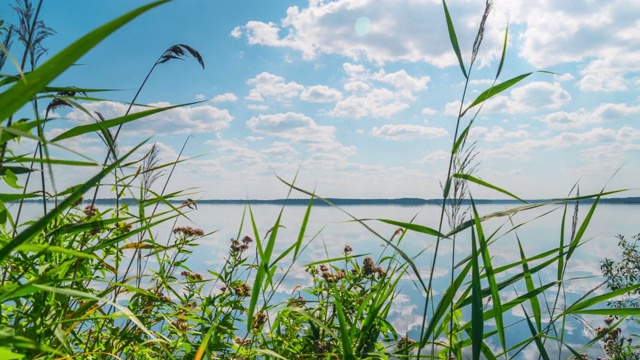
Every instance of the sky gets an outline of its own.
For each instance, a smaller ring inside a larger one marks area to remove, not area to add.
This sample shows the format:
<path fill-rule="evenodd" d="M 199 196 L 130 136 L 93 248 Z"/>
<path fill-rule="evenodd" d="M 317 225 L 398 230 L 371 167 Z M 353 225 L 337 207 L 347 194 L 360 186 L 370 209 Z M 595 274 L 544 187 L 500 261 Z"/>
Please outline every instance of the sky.
<path fill-rule="evenodd" d="M 89 111 L 99 111 L 106 119 L 121 116 L 154 62 L 173 44 L 186 44 L 197 50 L 205 61 L 204 69 L 191 57 L 157 66 L 136 102 L 159 107 L 201 101 L 124 126 L 118 141 L 121 154 L 150 137 L 143 151 L 156 142 L 163 162 L 175 161 L 183 146 L 182 161 L 170 179 L 169 190 L 192 188 L 201 199 L 267 199 L 287 197 L 288 188 L 277 176 L 324 197 L 361 198 L 441 197 L 465 81 L 449 39 L 441 0 L 340 0 L 330 1 L 256 0 L 211 1 L 177 0 L 149 11 L 110 36 L 54 81 L 54 85 L 115 90 L 96 95 L 108 101 L 82 103 Z M 475 176 L 527 199 L 565 197 L 576 183 L 583 194 L 616 189 L 633 189 L 619 196 L 639 196 L 640 169 L 640 3 L 633 0 L 605 1 L 548 1 L 496 0 L 488 17 L 481 47 L 469 77 L 465 105 L 492 85 L 498 68 L 505 34 L 508 26 L 507 54 L 498 83 L 531 71 L 544 70 L 553 73 L 537 72 L 485 103 L 472 126 L 469 143 L 475 142 Z M 48 51 L 41 63 L 90 30 L 149 1 L 69 0 L 42 2 L 41 19 L 56 32 L 43 42 Z M 483 0 L 448 1 L 465 65 L 468 69 L 474 41 L 484 10 Z M 75 125 L 94 121 L 78 110 L 60 108 L 47 126 L 47 136 L 54 137 Z M 63 142 L 66 147 L 101 162 L 106 152 L 98 136 Z M 67 168 L 55 172 L 58 191 L 89 177 L 92 170 Z M 503 198 L 502 194 L 475 185 L 470 188 L 475 198 Z M 0 18 L 10 23 L 16 20 L 9 0 L 0 5 Z M 25 141 L 16 146 L 17 151 L 32 152 L 35 144 Z M 76 159 L 74 154 L 54 148 L 54 155 Z M 460 122 L 465 127 L 475 112 L 469 111 Z M 4 74 L 17 72 L 10 64 L 1 69 Z M 18 57 L 22 48 L 15 43 L 11 53 Z"/>

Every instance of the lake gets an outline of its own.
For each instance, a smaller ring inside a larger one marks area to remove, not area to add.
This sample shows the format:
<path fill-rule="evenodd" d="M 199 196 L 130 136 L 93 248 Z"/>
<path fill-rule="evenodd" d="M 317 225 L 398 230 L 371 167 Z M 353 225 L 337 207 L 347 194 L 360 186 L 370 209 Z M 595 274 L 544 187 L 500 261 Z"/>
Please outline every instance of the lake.
<path fill-rule="evenodd" d="M 416 206 L 344 206 L 341 210 L 325 206 L 313 206 L 305 238 L 306 247 L 300 259 L 292 267 L 279 291 L 283 299 L 289 296 L 295 287 L 309 285 L 313 282 L 305 269 L 306 263 L 343 256 L 344 245 L 349 244 L 354 250 L 354 254 L 369 254 L 375 260 L 381 255 L 384 243 L 362 225 L 352 220 L 346 213 L 360 219 L 391 219 L 404 222 L 411 222 L 437 229 L 441 210 L 436 205 Z M 623 234 L 629 238 L 640 231 L 640 206 L 600 204 L 584 236 L 586 243 L 579 247 L 569 263 L 565 278 L 566 304 L 571 303 L 602 282 L 600 275 L 600 261 L 606 257 L 618 259 L 619 255 L 616 234 Z M 563 206 L 550 206 L 519 213 L 511 218 L 492 219 L 484 224 L 485 235 L 498 231 L 491 249 L 493 268 L 520 260 L 517 242 L 519 238 L 527 257 L 556 247 L 559 243 Z M 187 218 L 178 219 L 177 226 L 193 226 L 214 233 L 202 239 L 187 262 L 192 270 L 208 277 L 207 269 L 218 270 L 224 262 L 231 239 L 247 235 L 254 238 L 247 206 L 240 205 L 199 204 L 197 210 L 188 211 Z M 282 211 L 282 218 L 275 253 L 281 252 L 297 239 L 306 206 L 259 205 L 251 207 L 260 236 L 264 237 Z M 419 333 L 424 295 L 415 284 L 416 275 L 408 272 L 399 286 L 400 294 L 394 302 L 391 320 L 399 333 L 409 333 L 410 337 L 417 338 Z M 457 262 L 470 253 L 470 235 L 462 232 L 456 240 L 454 249 L 452 240 L 442 240 L 439 252 L 439 263 L 434 272 L 434 293 L 436 302 L 451 280 L 450 265 L 452 257 Z M 425 280 L 428 276 L 435 245 L 435 237 L 409 231 L 398 246 L 410 257 L 420 254 L 414 261 Z M 602 325 L 602 318 L 587 316 L 569 322 L 565 336 L 568 343 L 578 346 L 594 338 L 589 328 Z M 513 344 L 529 336 L 522 309 L 516 306 L 505 318 L 505 324 L 514 324 L 508 332 L 508 343 Z M 385 238 L 391 237 L 397 227 L 373 220 L 365 223 Z M 500 295 L 504 303 L 527 291 L 522 287 L 504 288 Z M 516 205 L 478 205 L 479 216 L 510 208 Z M 556 276 L 554 268 L 537 275 L 534 280 L 537 284 L 551 282 Z M 171 224 L 165 224 L 154 231 L 159 239 L 168 238 Z M 28 203 L 24 211 L 31 218 L 42 208 L 39 203 Z M 537 349 L 530 347 L 521 354 L 522 358 L 537 358 Z M 579 206 L 579 225 L 588 212 L 591 205 Z M 520 272 L 521 268 L 517 267 L 499 276 L 498 281 Z M 569 208 L 567 228 L 570 228 L 573 205 Z M 498 340 L 489 338 L 488 342 L 498 348 Z M 515 231 L 508 232 L 513 226 L 510 221 L 515 225 L 524 224 Z M 10 211 L 15 212 L 16 204 L 9 204 Z M 245 217 L 244 227 L 240 228 L 243 213 Z M 290 264 L 286 260 L 281 263 L 284 268 Z M 486 323 L 487 327 L 493 325 L 493 320 Z"/>

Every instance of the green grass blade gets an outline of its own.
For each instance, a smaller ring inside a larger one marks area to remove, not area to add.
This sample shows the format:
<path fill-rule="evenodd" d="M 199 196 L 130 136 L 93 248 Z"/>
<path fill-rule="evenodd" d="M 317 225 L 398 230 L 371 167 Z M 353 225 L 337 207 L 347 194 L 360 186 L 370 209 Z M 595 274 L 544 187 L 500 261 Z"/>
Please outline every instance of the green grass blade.
<path fill-rule="evenodd" d="M 148 110 L 143 111 L 120 117 L 104 121 L 84 125 L 76 126 L 52 139 L 51 142 L 56 142 L 88 133 L 100 131 L 112 127 L 120 125 L 142 118 L 161 112 L 180 107 L 191 105 L 198 102 L 190 103 L 176 105 Z"/>
<path fill-rule="evenodd" d="M 627 294 L 639 288 L 640 288 L 640 284 L 636 284 L 631 286 L 623 288 L 603 294 L 596 296 L 580 300 L 572 305 L 567 309 L 565 310 L 565 314 L 572 314 L 581 313 L 587 308 L 599 304 L 603 303 L 618 296 Z M 616 309 L 605 309 L 612 311 Z"/>
<path fill-rule="evenodd" d="M 308 223 L 308 221 L 310 217 L 310 213 L 313 205 L 313 201 L 314 197 L 312 196 L 309 201 L 300 229 L 295 245 L 295 249 L 293 258 L 296 259 L 299 253 L 300 249 L 302 245 Z"/>
<path fill-rule="evenodd" d="M 558 281 L 562 280 L 564 271 L 564 257 L 562 253 L 564 249 L 565 239 L 565 230 L 567 210 L 567 205 L 565 202 L 561 224 L 560 243 L 558 250 L 561 255 L 558 259 L 557 278 Z"/>
<path fill-rule="evenodd" d="M 115 31 L 140 15 L 151 9 L 169 1 L 170 0 L 160 0 L 138 8 L 97 28 L 76 41 L 55 55 L 50 59 L 30 73 L 26 75 L 9 89 L 0 94 L 0 119 L 6 119 L 21 108 L 24 104 L 31 100 L 37 93 L 41 91 L 52 81 L 90 50 Z"/>
<path fill-rule="evenodd" d="M 538 350 L 540 355 L 542 359 L 546 360 L 550 360 L 549 356 L 540 337 L 540 333 L 536 332 L 536 331 L 525 308 L 523 307 L 522 306 L 529 329 L 531 332 Z"/>
<path fill-rule="evenodd" d="M 477 233 L 480 250 L 483 260 L 485 272 L 491 292 L 493 307 L 495 310 L 495 317 L 499 338 L 503 349 L 506 349 L 506 343 L 504 330 L 503 313 L 499 291 L 499 290 L 491 260 L 488 243 L 487 243 L 479 216 L 473 198 L 471 198 L 471 201 L 475 224 L 475 228 Z"/>
<path fill-rule="evenodd" d="M 536 289 L 532 279 L 531 274 L 522 245 L 519 238 L 517 240 L 521 259 L 523 272 L 526 286 L 528 292 L 531 293 Z M 537 295 L 531 297 L 529 301 L 531 305 L 536 325 L 538 331 L 541 331 L 541 314 L 540 305 L 538 300 Z M 558 258 L 563 258 L 562 254 Z M 559 250 L 562 251 L 562 246 Z"/>
<path fill-rule="evenodd" d="M 471 337 L 472 343 L 472 359 L 477 360 L 480 358 L 482 342 L 484 330 L 483 307 L 480 274 L 475 232 L 472 231 L 472 252 L 471 256 L 472 270 L 472 321 L 472 333 Z"/>
<path fill-rule="evenodd" d="M 597 196 L 590 209 L 577 232 L 576 233 L 574 238 L 570 244 L 569 249 L 566 260 L 568 261 L 574 252 L 576 247 L 580 242 L 592 218 L 599 201 L 600 197 L 601 196 Z"/>
<path fill-rule="evenodd" d="M 453 174 L 452 176 L 455 178 L 463 179 L 480 185 L 500 192 L 522 202 L 526 204 L 527 202 L 519 197 L 518 197 L 510 192 L 501 188 L 486 182 L 480 179 L 468 174 Z"/>
<path fill-rule="evenodd" d="M 529 76 L 535 72 L 530 72 L 525 74 L 520 75 L 493 86 L 481 93 L 462 113 L 463 116 L 467 111 L 476 106 L 480 104 L 494 96 L 506 90 Z"/>
<path fill-rule="evenodd" d="M 346 318 L 341 300 L 336 296 L 334 300 L 335 309 L 338 317 L 339 326 L 338 330 L 340 334 L 343 352 L 343 360 L 350 360 L 355 359 L 353 352 L 353 343 L 352 345 L 349 329 L 350 327 L 348 323 Z M 335 293 L 338 294 L 338 291 L 334 289 Z"/>
<path fill-rule="evenodd" d="M 500 61 L 495 78 L 498 79 L 501 73 L 504 63 L 505 60 L 508 41 L 509 25 L 508 27 L 508 23 L 505 31 L 502 50 L 501 55 Z"/>
<path fill-rule="evenodd" d="M 460 49 L 454 26 L 445 0 L 443 0 L 443 7 L 446 19 L 448 32 L 452 47 L 455 53 L 464 77 L 468 79 L 468 75 L 462 58 Z"/>
<path fill-rule="evenodd" d="M 376 219 L 379 221 L 389 224 L 394 225 L 405 228 L 409 230 L 434 236 L 435 237 L 439 237 L 444 238 L 445 236 L 436 230 L 428 227 L 412 223 L 403 222 L 387 219 Z"/>

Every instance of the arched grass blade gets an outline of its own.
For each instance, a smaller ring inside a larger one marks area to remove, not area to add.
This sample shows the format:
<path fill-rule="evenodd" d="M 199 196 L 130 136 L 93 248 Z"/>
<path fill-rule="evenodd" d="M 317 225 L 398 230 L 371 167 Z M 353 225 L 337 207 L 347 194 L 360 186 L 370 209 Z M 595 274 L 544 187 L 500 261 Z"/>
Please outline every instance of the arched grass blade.
<path fill-rule="evenodd" d="M 157 113 L 176 108 L 187 106 L 198 103 L 199 102 L 191 102 L 193 103 L 188 103 L 147 110 L 108 120 L 85 125 L 76 126 L 52 139 L 51 142 L 55 142 L 92 132 L 99 132 L 105 129 L 116 126 L 149 116 Z"/>
<path fill-rule="evenodd" d="M 464 116 L 468 110 L 480 104 L 494 96 L 504 91 L 523 80 L 535 72 L 530 72 L 525 74 L 520 75 L 493 86 L 483 92 L 463 111 L 461 116 Z"/>
<path fill-rule="evenodd" d="M 452 176 L 455 178 L 463 179 L 491 189 L 495 190 L 511 197 L 526 204 L 527 202 L 524 200 L 508 191 L 484 181 L 471 175 L 467 174 L 453 174 Z"/>

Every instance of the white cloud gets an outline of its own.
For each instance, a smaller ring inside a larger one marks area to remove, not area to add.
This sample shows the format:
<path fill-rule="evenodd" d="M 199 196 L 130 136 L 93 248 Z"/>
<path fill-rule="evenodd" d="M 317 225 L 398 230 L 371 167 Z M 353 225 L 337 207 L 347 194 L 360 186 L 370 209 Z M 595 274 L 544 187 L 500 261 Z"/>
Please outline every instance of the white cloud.
<path fill-rule="evenodd" d="M 428 153 L 424 157 L 417 161 L 415 162 L 420 163 L 434 163 L 434 162 L 447 160 L 450 158 L 450 154 L 452 154 L 448 151 L 440 150 L 435 150 L 437 151 L 432 151 Z"/>
<path fill-rule="evenodd" d="M 408 125 L 404 124 L 398 125 L 388 124 L 381 127 L 374 127 L 371 132 L 373 136 L 391 140 L 398 140 L 402 141 L 407 140 L 411 140 L 421 138 L 434 138 L 447 136 L 448 132 L 442 128 L 428 127 L 417 125 Z"/>
<path fill-rule="evenodd" d="M 347 83 L 343 86 L 345 90 L 356 94 L 363 94 L 367 92 L 370 88 L 370 87 L 367 83 L 360 81 L 352 81 Z"/>
<path fill-rule="evenodd" d="M 230 32 L 230 36 L 231 36 L 237 39 L 241 37 L 242 35 L 242 29 L 238 26 L 237 26 Z"/>
<path fill-rule="evenodd" d="M 506 138 L 526 138 L 530 136 L 528 132 L 523 130 L 511 131 L 507 131 L 503 128 L 499 126 L 494 126 L 490 128 L 482 126 L 476 126 L 472 127 L 469 133 L 469 139 L 473 141 L 479 139 L 490 142 L 498 142 L 503 140 Z"/>
<path fill-rule="evenodd" d="M 457 61 L 451 49 L 442 12 L 441 3 L 436 1 L 405 1 L 381 0 L 377 1 L 359 0 L 338 0 L 330 2 L 310 1 L 307 7 L 301 8 L 294 6 L 288 8 L 284 19 L 278 24 L 270 22 L 248 21 L 243 28 L 248 44 L 288 48 L 299 51 L 305 59 L 313 59 L 322 54 L 337 54 L 355 60 L 364 59 L 380 64 L 391 61 L 425 62 L 441 67 L 456 65 Z M 478 14 L 482 14 L 484 2 L 450 3 L 450 11 L 456 16 L 457 34 L 464 51 L 470 50 L 479 22 Z M 484 39 L 486 46 L 479 59 L 481 65 L 499 57 L 502 39 L 501 29 L 505 25 L 505 21 L 488 21 Z M 355 29 L 355 21 L 364 14 L 370 21 L 369 33 L 360 36 Z"/>
<path fill-rule="evenodd" d="M 512 23 L 523 25 L 524 29 L 518 34 L 520 44 L 519 55 L 535 67 L 547 68 L 566 63 L 581 63 L 583 68 L 580 73 L 579 88 L 586 91 L 620 91 L 628 88 L 627 74 L 640 71 L 640 51 L 637 46 L 640 36 L 640 25 L 637 20 L 637 16 L 629 16 L 640 13 L 640 3 L 632 0 L 626 0 L 611 2 L 601 2 L 586 0 L 577 0 L 569 2 L 559 1 L 537 2 L 533 5 L 523 2 L 513 3 L 510 7 Z"/>
<path fill-rule="evenodd" d="M 247 84 L 255 86 L 250 91 L 246 99 L 253 101 L 263 102 L 266 98 L 270 98 L 276 101 L 286 102 L 293 98 L 298 97 L 299 94 L 305 87 L 294 82 L 289 82 L 287 83 L 283 77 L 271 74 L 266 72 L 262 72 L 253 78 L 248 80 Z"/>
<path fill-rule="evenodd" d="M 420 78 L 413 77 L 407 74 L 405 70 L 401 70 L 397 72 L 391 73 L 387 73 L 383 70 L 385 69 L 381 69 L 372 75 L 372 79 L 382 82 L 390 84 L 399 89 L 411 91 L 419 91 L 427 89 L 427 84 L 430 80 L 429 76 L 420 77 Z"/>
<path fill-rule="evenodd" d="M 299 154 L 290 144 L 283 142 L 278 141 L 274 141 L 269 149 L 265 149 L 260 151 L 260 153 L 270 156 L 281 157 L 290 157 Z"/>
<path fill-rule="evenodd" d="M 421 112 L 424 115 L 434 115 L 438 113 L 438 111 L 434 109 L 428 108 L 430 107 L 426 107 L 422 109 Z"/>
<path fill-rule="evenodd" d="M 553 76 L 555 81 L 566 81 L 573 80 L 576 78 L 570 73 L 566 73 L 562 74 L 554 74 Z"/>
<path fill-rule="evenodd" d="M 264 105 L 251 104 L 247 105 L 247 107 L 249 110 L 258 111 L 264 111 L 270 108 L 268 107 L 270 106 Z"/>
<path fill-rule="evenodd" d="M 264 115 L 252 116 L 246 125 L 252 130 L 258 133 L 288 139 L 297 142 L 311 143 L 334 142 L 334 134 L 336 129 L 332 126 L 320 126 L 316 124 L 314 120 L 300 113 L 287 112 L 283 113 Z"/>
<path fill-rule="evenodd" d="M 511 90 L 510 95 L 498 95 L 486 101 L 483 110 L 501 113 L 514 114 L 519 114 L 529 112 L 534 112 L 547 109 L 557 109 L 569 102 L 572 97 L 557 81 L 553 83 L 536 81 L 527 84 Z"/>
<path fill-rule="evenodd" d="M 355 119 L 359 119 L 365 117 L 384 118 L 388 118 L 408 108 L 410 104 L 406 103 L 407 95 L 402 93 L 394 92 L 385 88 L 378 88 L 370 91 L 362 96 L 352 95 L 336 103 L 335 107 L 330 113 L 331 116 Z"/>
<path fill-rule="evenodd" d="M 238 100 L 237 96 L 235 94 L 231 93 L 223 93 L 225 94 L 218 95 L 211 99 L 212 102 L 234 102 Z"/>
<path fill-rule="evenodd" d="M 632 106 L 622 103 L 603 103 L 591 112 L 584 109 L 580 109 L 574 112 L 558 111 L 544 116 L 539 119 L 553 129 L 559 129 L 563 130 L 570 129 L 582 128 L 589 125 L 597 124 L 629 117 L 640 114 L 640 106 Z"/>
<path fill-rule="evenodd" d="M 300 99 L 305 101 L 317 103 L 328 102 L 334 102 L 342 98 L 342 93 L 339 91 L 323 85 L 316 85 L 305 88 L 300 95 Z"/>

